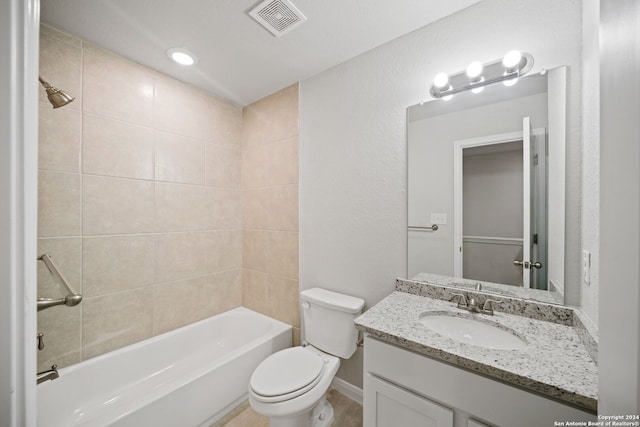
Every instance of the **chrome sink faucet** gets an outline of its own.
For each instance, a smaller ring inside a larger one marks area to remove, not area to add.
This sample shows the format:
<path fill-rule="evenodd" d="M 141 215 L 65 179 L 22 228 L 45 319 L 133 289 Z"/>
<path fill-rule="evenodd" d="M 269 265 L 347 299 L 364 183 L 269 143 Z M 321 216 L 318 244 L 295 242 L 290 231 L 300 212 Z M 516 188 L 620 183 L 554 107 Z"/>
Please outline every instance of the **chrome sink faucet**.
<path fill-rule="evenodd" d="M 466 310 L 472 313 L 478 313 L 490 315 L 494 315 L 493 305 L 498 304 L 502 304 L 502 301 L 495 300 L 487 298 L 481 308 L 479 303 L 474 295 L 469 298 L 462 293 L 452 293 L 453 296 L 451 300 L 452 301 L 457 298 L 459 298 L 457 308 L 461 309 Z"/>

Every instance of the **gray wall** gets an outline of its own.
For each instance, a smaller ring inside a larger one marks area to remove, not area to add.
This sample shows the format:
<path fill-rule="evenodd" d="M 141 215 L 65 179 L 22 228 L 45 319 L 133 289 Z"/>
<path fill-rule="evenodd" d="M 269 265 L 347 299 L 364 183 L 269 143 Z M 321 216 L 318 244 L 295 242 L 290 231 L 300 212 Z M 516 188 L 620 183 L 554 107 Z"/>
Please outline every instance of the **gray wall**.
<path fill-rule="evenodd" d="M 580 138 L 581 92 L 581 2 L 565 0 L 486 0 L 456 14 L 390 42 L 302 82 L 300 98 L 300 283 L 302 289 L 318 286 L 364 298 L 368 308 L 393 290 L 395 277 L 406 275 L 407 240 L 406 179 L 406 108 L 428 98 L 427 92 L 429 83 L 437 72 L 463 70 L 471 60 L 486 62 L 502 57 L 508 50 L 516 48 L 529 52 L 535 56 L 534 70 L 570 65 L 568 94 L 567 189 L 568 223 L 567 263 L 568 277 L 576 279 L 579 273 L 581 158 Z M 362 386 L 361 349 L 351 360 L 344 362 L 337 376 L 357 386 Z"/>

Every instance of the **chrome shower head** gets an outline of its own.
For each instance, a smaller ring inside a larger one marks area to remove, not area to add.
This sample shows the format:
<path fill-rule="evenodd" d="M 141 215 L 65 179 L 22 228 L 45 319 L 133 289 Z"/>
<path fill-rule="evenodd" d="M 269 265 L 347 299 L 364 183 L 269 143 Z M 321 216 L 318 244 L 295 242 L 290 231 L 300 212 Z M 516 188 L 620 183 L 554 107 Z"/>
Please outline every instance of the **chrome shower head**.
<path fill-rule="evenodd" d="M 72 97 L 65 92 L 51 85 L 40 77 L 39 76 L 39 81 L 46 90 L 47 96 L 54 109 L 59 108 L 68 104 L 74 100 L 75 98 Z"/>

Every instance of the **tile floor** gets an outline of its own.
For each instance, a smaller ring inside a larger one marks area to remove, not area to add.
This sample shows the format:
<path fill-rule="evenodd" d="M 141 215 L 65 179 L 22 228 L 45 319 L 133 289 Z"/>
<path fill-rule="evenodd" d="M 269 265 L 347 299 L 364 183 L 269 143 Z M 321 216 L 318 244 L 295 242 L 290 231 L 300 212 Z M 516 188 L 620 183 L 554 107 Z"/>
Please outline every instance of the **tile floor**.
<path fill-rule="evenodd" d="M 331 427 L 362 427 L 363 421 L 362 406 L 356 402 L 336 391 L 332 389 L 328 393 L 327 397 L 334 407 L 335 415 L 334 421 Z M 247 401 L 245 402 L 220 421 L 210 427 L 269 427 L 268 418 L 255 413 Z"/>

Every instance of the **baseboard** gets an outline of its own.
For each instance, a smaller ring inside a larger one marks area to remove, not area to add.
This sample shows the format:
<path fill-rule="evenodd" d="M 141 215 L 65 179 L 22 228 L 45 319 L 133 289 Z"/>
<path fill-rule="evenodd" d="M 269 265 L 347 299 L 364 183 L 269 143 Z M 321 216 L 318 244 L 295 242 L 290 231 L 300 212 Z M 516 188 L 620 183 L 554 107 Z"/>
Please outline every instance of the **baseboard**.
<path fill-rule="evenodd" d="M 340 393 L 344 395 L 358 403 L 362 405 L 363 401 L 363 390 L 339 378 L 334 378 L 331 387 Z"/>

